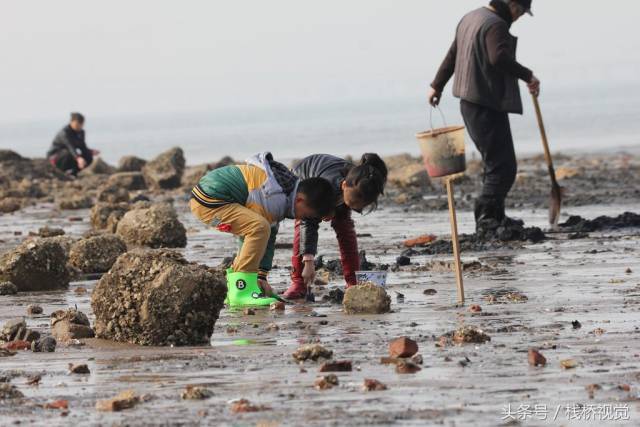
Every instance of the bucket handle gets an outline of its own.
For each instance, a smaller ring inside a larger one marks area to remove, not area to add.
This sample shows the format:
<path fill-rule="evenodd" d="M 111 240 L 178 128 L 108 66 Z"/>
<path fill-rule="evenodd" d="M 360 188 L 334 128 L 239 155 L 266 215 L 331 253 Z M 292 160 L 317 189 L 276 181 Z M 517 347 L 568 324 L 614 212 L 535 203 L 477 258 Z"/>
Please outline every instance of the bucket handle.
<path fill-rule="evenodd" d="M 435 129 L 433 125 L 433 111 L 435 108 L 439 112 L 445 127 L 447 127 L 447 124 L 446 119 L 443 112 L 442 111 L 439 106 L 435 106 L 435 107 L 432 106 L 429 111 L 429 120 L 430 126 L 432 131 L 436 130 Z"/>

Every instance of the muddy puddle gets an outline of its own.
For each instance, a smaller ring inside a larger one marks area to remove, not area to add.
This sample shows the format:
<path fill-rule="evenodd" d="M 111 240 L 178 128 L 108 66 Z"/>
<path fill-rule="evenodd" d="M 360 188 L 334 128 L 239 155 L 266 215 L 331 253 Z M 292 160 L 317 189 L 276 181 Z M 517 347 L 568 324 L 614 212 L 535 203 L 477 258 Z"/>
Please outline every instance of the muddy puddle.
<path fill-rule="evenodd" d="M 600 421 L 584 422 L 570 421 L 568 410 L 576 405 L 615 405 L 627 408 L 629 420 L 617 421 L 614 425 L 639 425 L 640 418 L 640 228 L 591 233 L 585 238 L 569 239 L 567 233 L 554 233 L 540 244 L 524 244 L 522 248 L 462 253 L 463 262 L 478 262 L 483 268 L 465 272 L 466 306 L 457 308 L 454 275 L 444 267 L 436 270 L 421 268 L 430 262 L 449 261 L 446 255 L 412 255 L 410 265 L 390 270 L 388 280 L 393 312 L 383 315 L 346 316 L 339 305 L 323 302 L 287 307 L 286 312 L 259 311 L 254 315 L 222 310 L 209 346 L 173 348 L 141 347 L 90 339 L 81 345 L 57 348 L 55 353 L 20 352 L 15 356 L 0 358 L 0 377 L 7 377 L 26 397 L 19 402 L 0 401 L 0 425 L 229 425 L 240 426 L 401 425 L 494 426 L 519 424 L 506 418 L 508 404 L 513 412 L 520 405 L 547 405 L 547 421 L 531 416 L 521 425 L 613 425 Z M 357 219 L 360 246 L 371 262 L 394 264 L 405 239 L 428 233 L 444 236 L 450 231 L 446 212 L 424 213 L 383 207 L 379 212 Z M 25 314 L 28 304 L 42 305 L 44 314 L 26 318 L 29 326 L 43 331 L 48 328 L 48 315 L 56 309 L 76 306 L 93 320 L 89 300 L 95 280 L 75 281 L 67 291 L 0 296 L 0 322 Z M 78 236 L 88 229 L 86 222 L 71 222 L 64 215 L 50 214 L 47 206 L 35 206 L 15 216 L 0 216 L 0 238 L 3 251 L 43 225 L 63 226 L 69 234 Z M 202 229 L 183 208 L 179 210 L 190 240 L 184 254 L 190 260 L 215 266 L 235 251 L 234 239 Z M 321 362 L 296 363 L 290 355 L 300 344 L 319 343 L 333 351 L 335 360 L 352 360 L 353 371 L 336 373 L 340 385 L 322 392 L 314 387 Z M 416 374 L 398 374 L 393 366 L 380 364 L 380 357 L 388 355 L 388 341 L 403 334 L 417 340 L 424 363 Z M 484 344 L 436 346 L 440 336 L 463 326 L 478 327 L 492 338 Z M 118 412 L 97 412 L 96 401 L 130 389 L 146 397 L 133 408 Z M 603 207 L 588 206 L 567 209 L 572 214 L 589 218 L 640 210 L 640 205 Z M 277 250 L 271 282 L 280 292 L 287 286 L 289 250 Z M 322 225 L 320 249 L 327 259 L 337 258 L 337 246 L 327 225 Z M 181 394 L 188 384 L 206 387 L 214 394 L 206 400 L 181 400 Z M 545 226 L 545 210 L 513 212 L 529 225 Z M 232 413 L 231 402 L 243 398 L 263 407 L 259 412 Z M 527 351 L 537 347 L 547 360 L 545 368 L 528 366 Z M 363 379 L 376 379 L 388 386 L 386 391 L 362 392 Z M 472 213 L 460 212 L 460 232 L 473 232 Z M 60 399 L 69 400 L 69 410 L 43 409 L 44 404 Z M 68 364 L 88 364 L 89 375 L 69 375 Z M 289 221 L 281 226 L 280 242 L 291 242 L 293 224 Z M 29 376 L 42 375 L 38 386 L 27 385 Z M 562 369 L 561 360 L 575 360 L 575 368 Z M 469 311 L 472 304 L 480 305 L 481 311 Z M 88 217 L 87 212 L 74 212 L 73 216 Z M 331 281 L 329 289 L 340 283 Z"/>

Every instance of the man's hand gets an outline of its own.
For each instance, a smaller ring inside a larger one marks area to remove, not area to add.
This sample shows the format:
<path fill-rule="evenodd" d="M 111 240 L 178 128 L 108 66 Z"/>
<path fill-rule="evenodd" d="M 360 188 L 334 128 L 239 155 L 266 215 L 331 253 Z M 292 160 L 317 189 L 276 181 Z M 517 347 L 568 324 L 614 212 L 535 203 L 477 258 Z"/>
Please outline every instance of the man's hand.
<path fill-rule="evenodd" d="M 303 270 L 301 274 L 302 277 L 304 282 L 307 286 L 312 283 L 314 279 L 316 274 L 315 267 L 315 263 L 313 259 L 309 260 L 305 260 Z"/>
<path fill-rule="evenodd" d="M 527 84 L 527 85 L 530 92 L 533 96 L 538 97 L 540 93 L 540 83 L 539 79 L 534 76 L 533 75 Z"/>
<path fill-rule="evenodd" d="M 264 295 L 268 296 L 272 296 L 274 295 L 274 291 L 273 290 L 266 279 L 260 279 L 259 278 L 258 283 L 264 294 Z"/>
<path fill-rule="evenodd" d="M 76 159 L 79 170 L 83 170 L 87 165 L 86 160 L 81 156 L 80 156 Z"/>
<path fill-rule="evenodd" d="M 442 93 L 433 88 L 430 88 L 428 94 L 428 101 L 431 106 L 436 107 L 439 105 L 441 99 Z"/>

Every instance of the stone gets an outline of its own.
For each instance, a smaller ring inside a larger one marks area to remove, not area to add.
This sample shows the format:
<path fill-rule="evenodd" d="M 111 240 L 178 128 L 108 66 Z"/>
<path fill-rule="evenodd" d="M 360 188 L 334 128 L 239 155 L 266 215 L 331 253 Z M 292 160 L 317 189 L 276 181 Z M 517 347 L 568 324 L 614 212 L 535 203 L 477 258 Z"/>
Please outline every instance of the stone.
<path fill-rule="evenodd" d="M 389 389 L 386 385 L 375 379 L 364 379 L 363 387 L 363 391 L 369 392 L 374 391 L 383 391 Z"/>
<path fill-rule="evenodd" d="M 564 359 L 560 361 L 560 363 L 561 367 L 568 370 L 569 369 L 573 369 L 577 367 L 578 365 L 577 361 L 573 359 Z"/>
<path fill-rule="evenodd" d="M 298 348 L 292 355 L 295 360 L 300 361 L 305 361 L 310 359 L 316 362 L 319 358 L 330 359 L 333 355 L 333 351 L 327 349 L 323 346 L 319 344 L 307 344 Z"/>
<path fill-rule="evenodd" d="M 103 273 L 108 271 L 115 262 L 118 257 L 127 251 L 127 247 L 124 241 L 120 237 L 113 234 L 103 234 L 80 240 L 72 245 L 69 255 L 69 264 L 85 274 L 94 273 Z"/>
<path fill-rule="evenodd" d="M 113 203 L 98 203 L 93 206 L 90 216 L 92 227 L 97 230 L 104 230 L 115 233 L 117 224 L 129 209 L 129 205 L 125 203 L 111 204 Z"/>
<path fill-rule="evenodd" d="M 437 290 L 433 289 L 429 288 L 431 289 L 425 289 L 423 292 L 423 294 L 429 296 L 437 294 Z"/>
<path fill-rule="evenodd" d="M 97 196 L 97 202 L 116 204 L 114 203 L 128 203 L 130 199 L 129 191 L 125 188 L 123 188 L 117 185 L 112 185 L 106 184 L 98 189 Z"/>
<path fill-rule="evenodd" d="M 96 335 L 90 325 L 88 317 L 83 313 L 72 308 L 65 310 L 58 310 L 52 313 L 51 318 L 51 329 L 53 337 L 58 341 L 63 342 L 67 342 L 76 339 L 81 339 L 92 338 Z"/>
<path fill-rule="evenodd" d="M 38 315 L 43 313 L 43 308 L 40 306 L 32 304 L 30 304 L 27 308 L 27 314 L 30 316 Z"/>
<path fill-rule="evenodd" d="M 249 400 L 245 399 L 239 399 L 231 403 L 231 407 L 230 409 L 232 413 L 244 413 L 259 412 L 264 411 L 272 409 L 263 405 L 256 405 L 252 404 Z"/>
<path fill-rule="evenodd" d="M 71 210 L 88 209 L 92 207 L 94 203 L 92 197 L 88 195 L 84 194 L 74 194 L 70 195 L 64 194 L 63 195 L 56 197 L 56 203 L 59 209 L 64 210 Z"/>
<path fill-rule="evenodd" d="M 21 209 L 22 205 L 21 199 L 13 197 L 4 197 L 0 199 L 0 213 L 12 213 Z"/>
<path fill-rule="evenodd" d="M 207 399 L 213 396 L 213 393 L 208 389 L 203 387 L 191 385 L 187 385 L 185 389 L 181 394 L 181 398 L 184 400 L 202 400 Z"/>
<path fill-rule="evenodd" d="M 395 339 L 389 343 L 389 352 L 391 357 L 400 358 L 406 358 L 410 357 L 414 355 L 418 352 L 418 344 L 413 340 L 407 337 L 400 337 Z"/>
<path fill-rule="evenodd" d="M 97 337 L 122 342 L 127 342 L 142 345 L 196 345 L 208 343 L 226 295 L 226 278 L 222 272 L 205 266 L 187 262 L 180 253 L 167 250 L 150 250 L 136 249 L 120 256 L 109 272 L 102 276 L 93 291 L 91 303 L 95 317 L 95 329 Z"/>
<path fill-rule="evenodd" d="M 256 310 L 252 308 L 246 308 L 243 310 L 243 314 L 246 315 L 256 315 Z"/>
<path fill-rule="evenodd" d="M 91 175 L 107 175 L 115 173 L 115 168 L 107 163 L 99 157 L 93 159 L 92 163 L 84 169 L 79 172 L 78 175 L 80 177 L 85 177 Z"/>
<path fill-rule="evenodd" d="M 545 357 L 536 349 L 532 348 L 528 350 L 528 361 L 529 365 L 534 366 L 545 366 L 547 361 Z"/>
<path fill-rule="evenodd" d="M 40 238 L 25 242 L 12 251 L 5 253 L 0 259 L 0 282 L 8 281 L 14 284 L 20 292 L 50 290 L 66 288 L 70 280 L 70 272 L 67 267 L 67 255 L 63 247 L 53 238 Z"/>
<path fill-rule="evenodd" d="M 52 409 L 67 410 L 68 408 L 68 400 L 60 399 L 44 404 L 44 409 Z"/>
<path fill-rule="evenodd" d="M 11 150 L 7 149 L 0 149 L 0 162 L 14 162 L 28 160 L 23 157 L 17 153 Z"/>
<path fill-rule="evenodd" d="M 3 345 L 3 348 L 7 350 L 14 351 L 25 350 L 29 350 L 31 347 L 31 343 L 27 341 L 23 340 L 13 340 Z"/>
<path fill-rule="evenodd" d="M 175 209 L 170 204 L 155 204 L 147 208 L 136 209 L 125 213 L 121 220 L 117 224 L 116 232 L 128 245 L 135 246 L 147 246 L 153 248 L 172 248 L 185 247 L 187 242 L 186 229 L 178 219 Z"/>
<path fill-rule="evenodd" d="M 482 343 L 492 340 L 489 336 L 481 330 L 476 327 L 472 326 L 464 326 L 453 332 L 452 340 L 456 343 Z"/>
<path fill-rule="evenodd" d="M 344 295 L 343 304 L 344 311 L 348 314 L 381 314 L 390 312 L 391 299 L 385 289 L 372 283 L 365 283 L 354 286 L 350 286 L 346 291 Z"/>
<path fill-rule="evenodd" d="M 115 187 L 130 191 L 146 190 L 147 188 L 146 182 L 142 173 L 140 172 L 120 172 L 114 174 L 110 176 L 106 183 L 106 187 Z"/>
<path fill-rule="evenodd" d="M 284 311 L 285 309 L 285 303 L 281 301 L 278 301 L 271 303 L 269 308 L 273 311 Z"/>
<path fill-rule="evenodd" d="M 89 369 L 87 364 L 82 364 L 74 365 L 70 363 L 69 366 L 69 372 L 72 374 L 90 374 L 90 369 Z"/>
<path fill-rule="evenodd" d="M 24 397 L 23 393 L 19 391 L 16 387 L 10 384 L 6 383 L 0 383 L 0 400 L 18 399 Z"/>
<path fill-rule="evenodd" d="M 340 361 L 335 361 L 327 362 L 323 363 L 320 367 L 319 372 L 347 372 L 352 371 L 352 362 L 348 360 L 344 360 Z"/>
<path fill-rule="evenodd" d="M 5 357 L 15 356 L 17 353 L 14 351 L 13 351 L 6 349 L 0 347 L 0 358 Z M 3 382 L 3 378 L 7 378 L 5 377 L 0 377 L 0 382 Z"/>
<path fill-rule="evenodd" d="M 7 295 L 13 295 L 17 294 L 18 290 L 18 288 L 14 284 L 10 282 L 5 281 L 0 283 L 0 296 Z"/>
<path fill-rule="evenodd" d="M 159 155 L 145 165 L 142 169 L 145 179 L 149 188 L 154 189 L 172 189 L 180 187 L 182 177 L 185 167 L 185 161 L 183 151 L 180 147 L 175 147 Z"/>
<path fill-rule="evenodd" d="M 389 171 L 388 176 L 388 182 L 393 185 L 403 189 L 410 188 L 427 189 L 431 187 L 430 179 L 421 160 L 413 157 L 407 154 L 402 154 L 393 156 L 385 157 L 384 161 Z"/>
<path fill-rule="evenodd" d="M 26 329 L 26 323 L 23 318 L 15 318 L 5 322 L 0 330 L 0 340 L 5 341 L 12 341 L 18 334 L 21 330 Z"/>
<path fill-rule="evenodd" d="M 314 383 L 314 387 L 319 390 L 327 390 L 332 388 L 340 384 L 338 378 L 335 374 L 328 374 L 330 375 L 323 376 L 316 379 Z"/>
<path fill-rule="evenodd" d="M 116 412 L 132 408 L 136 405 L 141 401 L 140 397 L 132 390 L 128 390 L 121 392 L 113 399 L 100 400 L 96 402 L 96 410 L 104 412 Z"/>
<path fill-rule="evenodd" d="M 117 167 L 118 172 L 141 172 L 143 167 L 146 165 L 147 161 L 138 157 L 134 156 L 124 156 L 119 160 L 118 165 L 118 169 Z"/>
<path fill-rule="evenodd" d="M 411 260 L 410 257 L 402 255 L 396 258 L 396 264 L 399 266 L 407 266 L 411 264 Z"/>
<path fill-rule="evenodd" d="M 32 352 L 54 352 L 57 345 L 57 341 L 52 336 L 47 336 L 42 338 L 31 343 L 31 348 Z"/>
<path fill-rule="evenodd" d="M 421 367 L 412 362 L 408 361 L 403 361 L 403 362 L 396 364 L 396 373 L 403 374 L 414 374 L 420 371 Z"/>
<path fill-rule="evenodd" d="M 51 237 L 53 237 L 65 235 L 65 231 L 63 229 L 59 228 L 53 228 L 46 226 L 42 227 L 38 230 L 38 236 L 46 238 Z"/>
<path fill-rule="evenodd" d="M 478 313 L 482 312 L 482 309 L 480 305 L 474 304 L 469 307 L 469 311 L 473 313 Z"/>

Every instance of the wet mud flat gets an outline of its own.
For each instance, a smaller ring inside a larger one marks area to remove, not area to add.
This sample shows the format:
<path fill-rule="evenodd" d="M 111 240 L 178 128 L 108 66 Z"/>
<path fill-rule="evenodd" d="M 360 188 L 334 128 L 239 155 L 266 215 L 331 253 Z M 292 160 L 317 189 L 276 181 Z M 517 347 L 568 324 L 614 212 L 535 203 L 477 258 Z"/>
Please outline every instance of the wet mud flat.
<path fill-rule="evenodd" d="M 505 408 L 510 403 L 513 413 L 519 405 L 546 405 L 549 413 L 546 421 L 530 416 L 525 423 L 533 425 L 570 425 L 567 405 L 613 405 L 627 407 L 629 420 L 616 421 L 616 425 L 637 425 L 640 415 L 640 260 L 640 228 L 586 233 L 569 238 L 571 233 L 550 233 L 547 240 L 537 244 L 523 243 L 520 247 L 463 253 L 467 305 L 457 308 L 454 275 L 447 269 L 448 255 L 412 255 L 410 265 L 390 268 L 388 282 L 392 313 L 377 315 L 345 315 L 340 305 L 320 302 L 287 306 L 285 312 L 258 311 L 253 315 L 223 310 L 208 347 L 143 347 L 88 338 L 72 346 L 59 345 L 54 353 L 19 352 L 13 356 L 0 358 L 0 377 L 23 393 L 24 398 L 1 401 L 0 424 L 43 425 L 472 425 L 489 426 L 507 424 Z M 372 263 L 394 265 L 405 239 L 428 232 L 443 238 L 450 229 L 444 212 L 413 212 L 385 206 L 375 214 L 357 219 L 360 246 Z M 26 318 L 29 327 L 43 331 L 49 328 L 49 314 L 58 309 L 76 306 L 93 320 L 89 298 L 96 280 L 73 282 L 68 290 L 0 296 L 0 322 L 26 314 L 28 304 L 42 305 L 44 313 Z M 215 266 L 235 251 L 235 241 L 230 236 L 204 229 L 190 215 L 182 202 L 175 200 L 176 209 L 188 232 L 188 246 L 182 251 L 189 260 Z M 6 246 L 14 245 L 33 229 L 64 225 L 69 235 L 81 235 L 89 225 L 73 222 L 43 204 L 23 210 L 20 216 L 0 217 L 0 237 Z M 318 343 L 333 351 L 333 360 L 351 360 L 352 371 L 335 373 L 339 384 L 325 391 L 314 387 L 322 361 L 297 363 L 291 355 L 301 344 Z M 417 341 L 423 361 L 420 372 L 399 374 L 393 365 L 380 364 L 381 357 L 389 356 L 388 342 L 401 335 Z M 141 399 L 134 407 L 120 412 L 97 412 L 96 401 L 111 398 L 123 390 L 133 390 Z M 492 339 L 486 343 L 446 344 L 439 337 L 464 326 L 479 328 Z M 621 206 L 589 206 L 567 209 L 567 213 L 592 218 L 603 214 L 615 216 L 625 210 L 640 212 L 640 204 Z M 280 248 L 270 282 L 280 292 L 287 286 L 289 250 Z M 332 230 L 322 224 L 320 249 L 326 260 L 337 258 L 337 249 Z M 188 385 L 204 386 L 213 394 L 205 400 L 182 400 L 181 395 Z M 529 225 L 544 226 L 545 210 L 514 211 Z M 536 348 L 546 357 L 546 366 L 533 367 L 528 364 L 528 349 Z M 293 223 L 285 222 L 278 240 L 285 247 L 291 242 Z M 249 399 L 255 412 L 232 412 L 234 400 Z M 376 379 L 387 386 L 386 390 L 364 392 L 364 379 Z M 460 232 L 472 232 L 472 213 L 460 212 Z M 314 287 L 317 297 L 342 284 L 335 276 L 327 285 Z M 87 364 L 91 374 L 69 374 L 69 364 Z M 69 409 L 45 409 L 46 403 L 67 399 Z M 42 375 L 38 385 L 27 385 L 33 375 Z M 594 418 L 578 425 L 607 424 Z M 76 211 L 73 216 L 88 216 Z M 75 291 L 84 286 L 86 293 Z"/>

